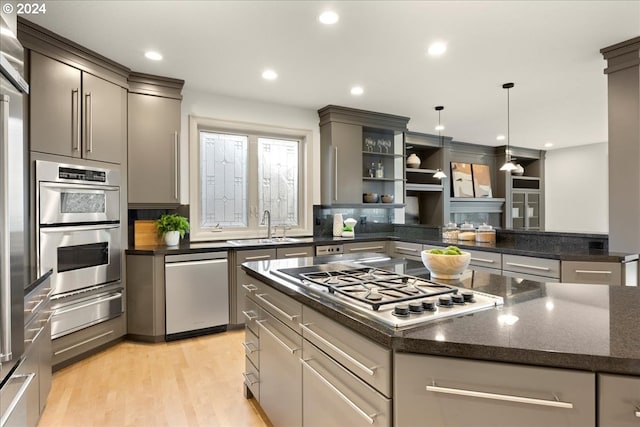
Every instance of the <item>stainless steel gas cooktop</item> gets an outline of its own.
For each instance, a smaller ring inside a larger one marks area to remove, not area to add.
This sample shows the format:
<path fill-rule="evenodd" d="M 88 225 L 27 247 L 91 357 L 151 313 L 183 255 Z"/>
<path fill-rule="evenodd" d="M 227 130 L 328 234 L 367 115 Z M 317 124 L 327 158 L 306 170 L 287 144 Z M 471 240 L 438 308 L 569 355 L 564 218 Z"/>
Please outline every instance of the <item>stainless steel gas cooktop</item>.
<path fill-rule="evenodd" d="M 500 297 L 472 290 L 434 282 L 421 278 L 379 268 L 345 264 L 324 264 L 304 267 L 279 269 L 275 271 L 279 276 L 303 286 L 309 286 L 324 293 L 330 298 L 356 309 L 368 317 L 396 328 L 411 326 L 442 318 L 461 315 L 502 305 L 504 300 Z"/>

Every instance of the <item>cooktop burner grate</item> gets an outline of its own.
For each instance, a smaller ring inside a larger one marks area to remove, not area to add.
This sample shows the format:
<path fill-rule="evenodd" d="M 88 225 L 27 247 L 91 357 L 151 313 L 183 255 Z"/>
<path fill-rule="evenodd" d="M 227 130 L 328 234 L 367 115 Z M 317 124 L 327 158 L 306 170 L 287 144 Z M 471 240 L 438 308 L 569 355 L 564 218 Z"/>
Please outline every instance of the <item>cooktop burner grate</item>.
<path fill-rule="evenodd" d="M 454 294 L 458 292 L 458 288 L 431 282 L 424 279 L 380 269 L 367 267 L 354 269 L 299 272 L 291 272 L 308 282 L 327 287 L 330 293 L 336 293 L 357 301 L 369 306 L 376 311 L 382 306 L 446 294 Z"/>

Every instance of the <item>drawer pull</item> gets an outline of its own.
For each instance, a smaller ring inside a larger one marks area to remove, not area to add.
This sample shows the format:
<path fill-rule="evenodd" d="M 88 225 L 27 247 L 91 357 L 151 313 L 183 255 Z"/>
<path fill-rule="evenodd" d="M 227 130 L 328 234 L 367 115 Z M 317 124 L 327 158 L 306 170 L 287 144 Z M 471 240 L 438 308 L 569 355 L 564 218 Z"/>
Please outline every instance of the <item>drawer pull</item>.
<path fill-rule="evenodd" d="M 495 260 L 488 259 L 476 258 L 472 257 L 471 260 L 472 261 L 474 261 L 486 263 L 495 263 Z"/>
<path fill-rule="evenodd" d="M 290 353 L 293 354 L 297 351 L 301 349 L 299 348 L 292 348 L 290 347 L 285 343 L 279 337 L 275 335 L 275 333 L 268 329 L 264 324 L 268 320 L 259 320 L 261 321 L 257 321 L 258 326 L 270 335 L 285 349 Z"/>
<path fill-rule="evenodd" d="M 28 330 L 32 332 L 34 331 L 38 331 L 37 332 L 33 338 L 29 339 L 25 339 L 24 342 L 27 343 L 31 344 L 35 342 L 38 338 L 41 333 L 44 329 L 44 327 L 42 327 L 38 329 L 32 329 Z"/>
<path fill-rule="evenodd" d="M 36 373 L 28 373 L 30 374 L 18 375 L 14 375 L 10 377 L 9 381 L 17 379 L 24 379 L 23 383 L 18 390 L 13 400 L 9 404 L 4 412 L 0 421 L 0 426 L 5 426 L 13 413 L 21 402 L 27 399 L 23 399 L 23 398 L 32 381 L 36 377 Z"/>
<path fill-rule="evenodd" d="M 568 402 L 564 402 L 557 400 L 548 400 L 509 395 L 484 392 L 444 387 L 437 386 L 434 381 L 432 386 L 426 386 L 426 390 L 431 392 L 449 394 L 458 395 L 488 399 L 513 402 L 536 405 L 554 407 L 558 408 L 571 409 L 573 408 L 573 404 Z"/>
<path fill-rule="evenodd" d="M 252 292 L 257 290 L 258 288 L 256 285 L 252 284 L 243 284 L 242 287 L 249 292 Z"/>
<path fill-rule="evenodd" d="M 575 270 L 575 273 L 584 274 L 612 274 L 612 271 L 600 270 Z"/>
<path fill-rule="evenodd" d="M 258 318 L 257 314 L 253 311 L 242 311 L 243 315 L 248 319 L 246 320 L 252 321 Z"/>
<path fill-rule="evenodd" d="M 635 411 L 635 416 L 636 418 L 640 418 L 640 409 L 639 409 Z"/>
<path fill-rule="evenodd" d="M 304 256 L 309 256 L 309 254 L 305 252 L 298 252 L 296 253 L 291 253 L 285 254 L 285 257 L 289 257 Z"/>
<path fill-rule="evenodd" d="M 373 419 L 378 415 L 374 413 L 370 415 L 368 414 L 358 406 L 337 388 L 319 372 L 312 367 L 307 363 L 310 359 L 306 360 L 300 359 L 300 363 L 320 380 L 353 409 L 361 416 L 370 424 L 373 424 L 375 420 Z"/>
<path fill-rule="evenodd" d="M 256 376 L 252 373 L 248 373 L 248 374 L 243 372 L 242 375 L 250 387 L 254 385 L 255 384 L 259 383 L 259 379 L 258 381 L 257 379 L 253 381 L 249 379 L 249 375 L 250 375 L 254 377 Z"/>
<path fill-rule="evenodd" d="M 399 246 L 395 248 L 398 251 L 402 251 L 415 252 L 413 253 L 418 252 L 418 250 L 414 248 L 401 247 Z"/>
<path fill-rule="evenodd" d="M 242 344 L 246 350 L 249 354 L 253 354 L 253 353 L 258 351 L 258 349 L 256 345 L 252 342 L 243 342 Z"/>
<path fill-rule="evenodd" d="M 260 256 L 256 256 L 246 257 L 245 259 L 246 261 L 255 260 L 267 259 L 271 258 L 271 255 L 262 255 Z"/>
<path fill-rule="evenodd" d="M 377 367 L 370 368 L 366 366 L 362 363 L 354 358 L 350 355 L 339 348 L 312 330 L 308 326 L 311 324 L 305 324 L 299 323 L 300 327 L 306 332 L 312 335 L 324 344 L 348 360 L 370 376 L 373 376 Z"/>
<path fill-rule="evenodd" d="M 384 249 L 383 246 L 373 246 L 371 247 L 351 248 L 350 247 L 349 252 L 353 252 L 372 251 L 380 250 Z"/>
<path fill-rule="evenodd" d="M 264 296 L 269 295 L 267 294 L 256 294 L 256 298 L 257 298 L 264 303 L 275 310 L 280 314 L 285 317 L 290 321 L 294 321 L 295 318 L 300 316 L 298 315 L 291 315 L 287 313 L 281 309 L 265 299 Z"/>
<path fill-rule="evenodd" d="M 58 356 L 58 355 L 76 348 L 82 346 L 91 342 L 107 336 L 113 333 L 114 333 L 114 329 L 109 331 L 101 334 L 90 338 L 73 345 L 62 349 L 58 351 L 54 352 L 54 356 Z"/>
<path fill-rule="evenodd" d="M 524 264 L 509 262 L 505 263 L 510 266 L 539 270 L 544 271 L 550 271 L 550 268 L 546 267 L 537 266 Z"/>

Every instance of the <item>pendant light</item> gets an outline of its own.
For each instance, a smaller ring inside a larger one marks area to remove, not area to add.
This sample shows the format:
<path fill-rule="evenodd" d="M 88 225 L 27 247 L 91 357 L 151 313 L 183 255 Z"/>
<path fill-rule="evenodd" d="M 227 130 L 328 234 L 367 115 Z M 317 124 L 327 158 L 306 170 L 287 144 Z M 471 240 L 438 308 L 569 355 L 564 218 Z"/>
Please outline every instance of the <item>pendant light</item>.
<path fill-rule="evenodd" d="M 516 165 L 514 164 L 511 156 L 510 143 L 510 107 L 509 90 L 514 87 L 514 83 L 505 83 L 502 87 L 507 90 L 507 143 L 505 153 L 505 163 L 501 166 L 500 171 L 510 172 L 517 169 Z"/>
<path fill-rule="evenodd" d="M 437 128 L 440 141 L 440 146 L 443 147 L 443 142 L 441 132 L 443 128 L 440 121 L 441 117 L 441 112 L 444 108 L 444 106 L 436 106 L 435 109 L 438 113 L 438 124 Z M 441 179 L 447 178 L 447 175 L 441 170 L 443 169 L 438 168 L 434 174 L 432 178 Z"/>

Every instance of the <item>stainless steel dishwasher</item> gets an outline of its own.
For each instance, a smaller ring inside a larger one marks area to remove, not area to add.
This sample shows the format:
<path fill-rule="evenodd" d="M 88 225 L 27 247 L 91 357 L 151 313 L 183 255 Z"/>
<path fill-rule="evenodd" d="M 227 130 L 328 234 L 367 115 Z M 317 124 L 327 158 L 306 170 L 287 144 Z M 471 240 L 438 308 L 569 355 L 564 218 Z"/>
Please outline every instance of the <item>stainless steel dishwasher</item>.
<path fill-rule="evenodd" d="M 229 322 L 229 307 L 227 251 L 174 255 L 165 255 L 166 323 L 166 339 L 175 339 L 225 330 Z"/>

